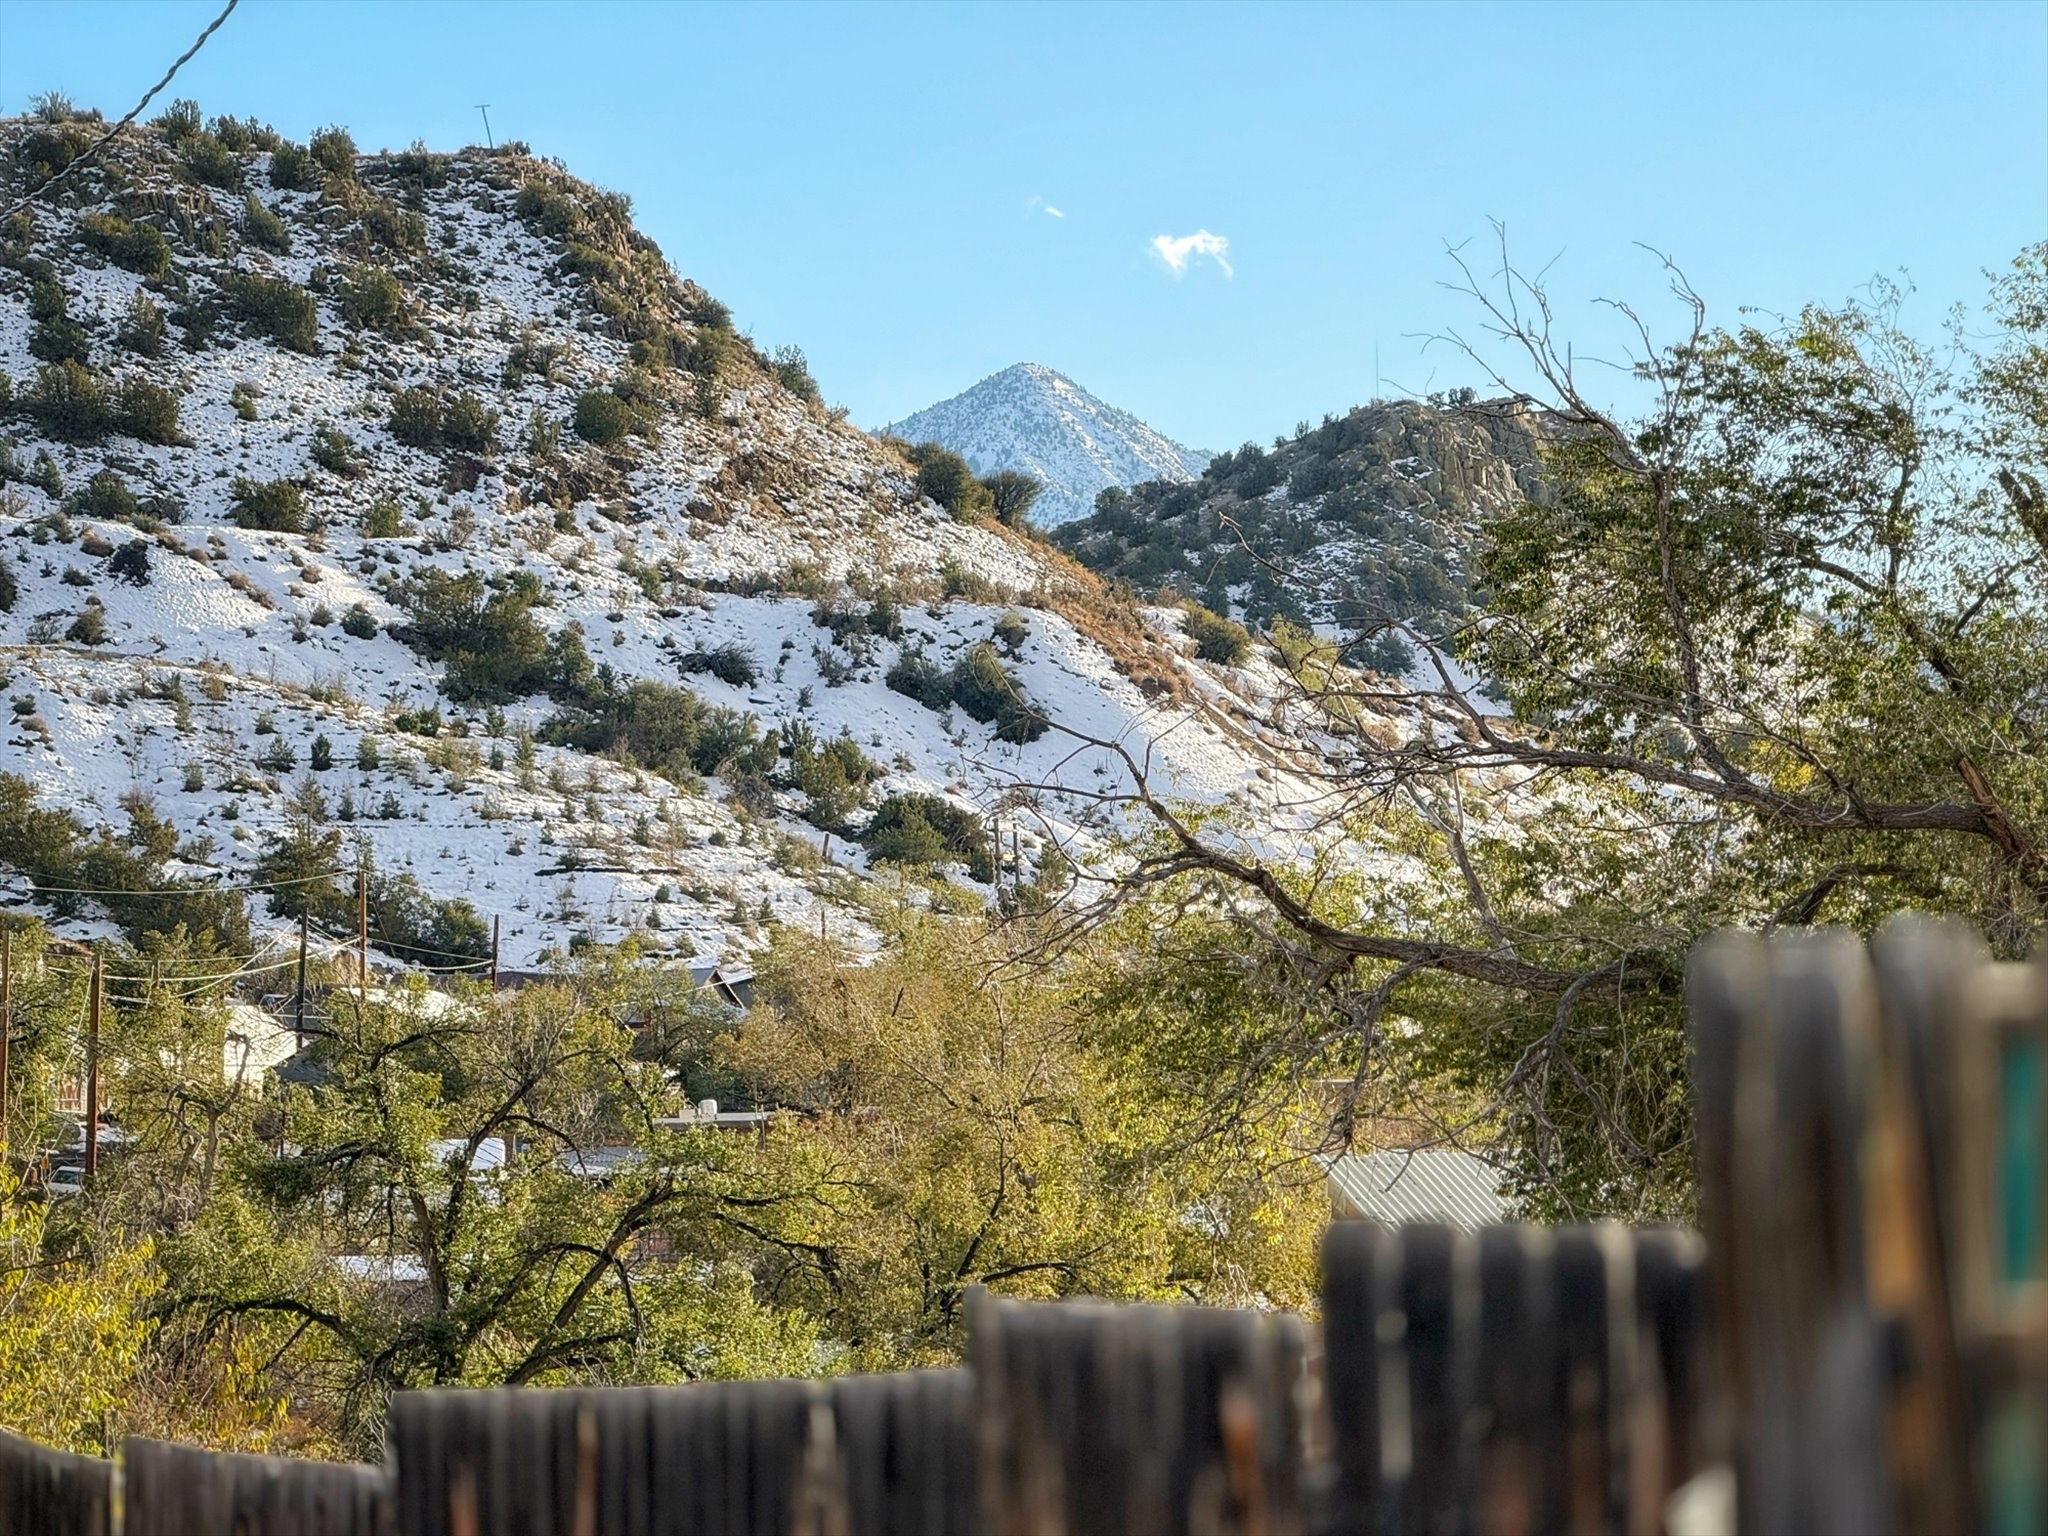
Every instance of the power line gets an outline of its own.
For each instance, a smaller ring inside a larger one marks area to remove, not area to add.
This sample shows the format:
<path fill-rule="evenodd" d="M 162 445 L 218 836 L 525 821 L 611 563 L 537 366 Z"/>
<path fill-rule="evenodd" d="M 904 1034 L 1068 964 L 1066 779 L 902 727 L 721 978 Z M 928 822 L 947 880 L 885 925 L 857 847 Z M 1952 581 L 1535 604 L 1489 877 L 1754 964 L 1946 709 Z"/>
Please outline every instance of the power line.
<path fill-rule="evenodd" d="M 143 96 L 134 108 L 76 158 L 50 178 L 8 207 L 0 217 L 10 217 L 50 190 L 95 157 L 124 129 L 130 125 L 185 64 L 198 52 L 237 7 L 239 0 L 228 0 L 227 4 L 187 50 Z"/>
<path fill-rule="evenodd" d="M 471 953 L 442 951 L 426 946 L 380 934 L 372 934 L 371 942 L 388 950 L 402 949 L 410 953 L 463 961 L 469 966 L 489 965 L 488 957 L 480 959 Z M 312 930 L 330 941 L 353 945 L 354 940 L 330 933 L 316 926 Z M 466 966 L 434 967 L 438 969 L 462 969 Z"/>
<path fill-rule="evenodd" d="M 133 890 L 71 888 L 43 885 L 24 873 L 21 878 L 27 880 L 32 895 L 72 895 L 88 897 L 155 897 L 264 891 L 323 882 L 347 871 L 341 867 L 326 872 L 280 880 L 231 884 L 178 886 Z"/>

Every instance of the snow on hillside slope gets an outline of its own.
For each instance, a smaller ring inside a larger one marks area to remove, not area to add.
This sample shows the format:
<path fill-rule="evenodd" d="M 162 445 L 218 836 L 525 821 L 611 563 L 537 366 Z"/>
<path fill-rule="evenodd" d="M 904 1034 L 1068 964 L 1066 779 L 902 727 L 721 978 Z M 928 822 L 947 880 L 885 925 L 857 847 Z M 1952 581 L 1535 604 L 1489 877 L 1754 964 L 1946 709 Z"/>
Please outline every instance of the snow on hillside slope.
<path fill-rule="evenodd" d="M 999 372 L 964 392 L 883 429 L 910 442 L 934 441 L 961 454 L 979 475 L 1009 468 L 1033 475 L 1045 486 L 1031 511 L 1032 522 L 1049 528 L 1090 513 L 1099 492 L 1112 486 L 1127 488 L 1154 479 L 1180 483 L 1200 475 L 1211 455 L 1179 445 L 1125 411 L 1112 407 L 1054 370 L 1036 363 L 1021 363 Z"/>
<path fill-rule="evenodd" d="M 0 552 L 16 590 L 0 621 L 0 771 L 27 777 L 44 803 L 117 825 L 122 797 L 140 791 L 180 830 L 190 871 L 241 880 L 312 785 L 332 826 L 376 864 L 503 922 L 505 965 L 527 967 L 575 937 L 644 936 L 657 952 L 703 960 L 744 957 L 773 920 L 862 937 L 863 821 L 886 796 L 918 791 L 1005 816 L 1028 866 L 1051 838 L 1082 854 L 1103 844 L 1090 797 L 1120 780 L 1120 763 L 1069 733 L 1125 743 L 1175 792 L 1279 825 L 1314 789 L 1291 769 L 1292 739 L 1262 724 L 1278 688 L 1270 667 L 1212 668 L 1192 660 L 1168 613 L 1119 609 L 1095 579 L 1019 534 L 955 521 L 916 494 L 902 462 L 790 385 L 624 222 L 620 206 L 545 163 L 507 154 L 358 157 L 311 190 L 284 190 L 271 153 L 240 152 L 234 186 L 198 185 L 181 168 L 195 153 L 147 129 L 0 232 Z M 598 675 L 487 704 L 445 696 L 446 670 L 408 640 L 420 580 L 433 572 L 482 577 L 481 594 L 521 597 L 554 650 L 576 635 Z M 635 678 L 681 687 L 780 736 L 784 757 L 748 778 L 650 773 L 620 749 L 580 750 L 548 726 L 563 711 L 602 714 Z M 930 709 L 884 682 L 907 651 L 947 668 L 1000 631 L 1002 664 L 1054 729 L 1019 746 L 953 705 Z M 126 427 L 79 429 L 49 353 L 80 341 L 98 388 L 146 379 L 178 395 L 177 442 L 145 442 Z M 791 775 L 790 741 L 800 725 L 822 742 L 847 735 L 879 775 L 829 839 Z M 170 267 L 147 277 L 99 255 L 84 219 L 96 213 L 163 230 Z M 495 411 L 479 439 L 400 442 L 397 413 L 426 397 Z M 250 273 L 293 287 L 314 307 L 316 327 L 287 346 L 246 300 Z M 288 532 L 238 526 L 237 494 L 275 481 L 298 490 L 304 526 Z M 0 123 L 10 197 L 29 182 L 20 165 L 61 130 L 19 120 Z M 631 404 L 634 430 L 601 446 L 576 432 L 592 393 Z M 402 285 L 404 312 L 366 323 L 362 297 L 382 271 Z M 146 304 L 169 319 L 155 352 L 132 336 Z M 260 247 L 264 211 L 283 221 L 289 252 Z M 746 661 L 723 682 L 704 656 Z"/>

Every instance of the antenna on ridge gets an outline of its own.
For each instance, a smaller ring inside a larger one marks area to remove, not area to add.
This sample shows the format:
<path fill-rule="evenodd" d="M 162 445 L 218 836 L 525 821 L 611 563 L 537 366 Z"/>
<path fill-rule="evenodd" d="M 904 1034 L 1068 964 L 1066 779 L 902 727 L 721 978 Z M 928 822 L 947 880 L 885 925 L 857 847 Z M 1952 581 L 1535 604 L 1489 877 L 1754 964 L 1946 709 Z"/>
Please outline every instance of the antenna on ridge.
<path fill-rule="evenodd" d="M 483 122 L 486 130 L 487 148 L 494 150 L 495 146 L 492 136 L 488 115 L 488 108 L 490 104 L 478 104 L 477 108 L 483 116 Z"/>

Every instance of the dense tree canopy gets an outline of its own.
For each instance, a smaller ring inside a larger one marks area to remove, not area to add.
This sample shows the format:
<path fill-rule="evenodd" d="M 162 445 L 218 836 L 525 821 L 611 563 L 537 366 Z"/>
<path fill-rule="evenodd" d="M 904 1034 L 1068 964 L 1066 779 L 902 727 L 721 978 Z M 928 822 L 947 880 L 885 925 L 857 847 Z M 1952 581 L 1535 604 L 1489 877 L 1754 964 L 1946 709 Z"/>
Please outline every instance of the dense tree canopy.
<path fill-rule="evenodd" d="M 1681 279 L 1682 339 L 1638 359 L 1639 417 L 1616 416 L 1583 389 L 1542 289 L 1506 265 L 1495 286 L 1469 285 L 1492 339 L 1467 350 L 1493 367 L 1506 400 L 1465 409 L 1540 412 L 1546 494 L 1503 507 L 1482 526 L 1476 557 L 1484 607 L 1449 638 L 1402 629 L 1428 680 L 1414 687 L 1351 672 L 1341 649 L 1306 638 L 1279 646 L 1303 702 L 1335 727 L 1323 769 L 1337 794 L 1324 829 L 1408 860 L 1405 874 L 1365 883 L 1333 866 L 1305 877 L 1242 836 L 1140 789 L 1159 829 L 1125 887 L 1219 894 L 1325 984 L 1325 1024 L 1304 1054 L 1335 1049 L 1360 1073 L 1453 1085 L 1467 1100 L 1446 1134 L 1507 1138 L 1527 1196 L 1547 1212 L 1685 1212 L 1690 1200 L 1680 987 L 1690 943 L 1713 926 L 1840 922 L 1863 928 L 1908 905 L 1968 916 L 2008 955 L 2033 944 L 2047 900 L 2048 519 L 2040 490 L 2048 451 L 2048 247 L 2034 247 L 1994 284 L 1987 334 L 1961 326 L 1939 347 L 1907 335 L 1894 287 L 1778 325 L 1717 329 Z"/>

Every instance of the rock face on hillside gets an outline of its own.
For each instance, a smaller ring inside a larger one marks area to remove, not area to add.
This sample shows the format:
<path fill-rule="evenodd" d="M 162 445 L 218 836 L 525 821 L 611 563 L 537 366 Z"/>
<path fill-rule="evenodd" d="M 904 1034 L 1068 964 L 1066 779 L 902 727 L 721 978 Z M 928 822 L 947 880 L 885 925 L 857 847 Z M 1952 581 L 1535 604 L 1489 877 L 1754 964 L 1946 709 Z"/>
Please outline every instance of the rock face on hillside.
<path fill-rule="evenodd" d="M 1035 525 L 1050 528 L 1089 514 L 1103 489 L 1131 487 L 1146 481 L 1183 482 L 1200 475 L 1211 455 L 1182 447 L 1128 413 L 1107 404 L 1056 371 L 1037 363 L 1019 363 L 988 378 L 964 392 L 883 429 L 912 443 L 934 441 L 961 454 L 978 475 L 1006 469 L 1028 473 L 1044 485 L 1030 515 Z"/>
<path fill-rule="evenodd" d="M 362 156 L 334 133 L 301 148 L 243 123 L 176 118 L 137 130 L 0 231 L 0 634 L 11 710 L 1 747 L 0 870 L 79 885 L 26 820 L 19 793 L 146 845 L 163 878 L 272 882 L 293 868 L 372 867 L 387 954 L 472 956 L 495 918 L 507 967 L 533 965 L 577 939 L 639 935 L 658 955 L 741 959 L 775 921 L 861 938 L 864 882 L 882 865 L 943 873 L 974 890 L 1028 879 L 1047 838 L 1083 852 L 1102 829 L 1056 792 L 1062 773 L 1097 791 L 1118 767 L 1065 732 L 1133 744 L 1182 795 L 1258 808 L 1288 792 L 1285 740 L 1258 728 L 1270 674 L 1195 662 L 1169 613 L 1135 608 L 1022 534 L 953 520 L 920 496 L 895 453 L 822 409 L 802 367 L 769 362 L 629 224 L 627 204 L 518 151 Z M 0 195 L 11 201 L 80 151 L 98 125 L 0 121 Z M 985 816 L 1000 814 L 1006 862 L 991 868 Z"/>
<path fill-rule="evenodd" d="M 1192 482 L 1159 481 L 1142 485 L 1056 532 L 1055 541 L 1099 574 L 1126 580 L 1146 593 L 1171 588 L 1257 626 L 1283 619 L 1331 632 L 1358 633 L 1390 620 L 1437 628 L 1462 616 L 1469 602 L 1473 543 L 1486 512 L 1543 491 L 1537 475 L 1535 423 L 1517 410 L 1475 401 L 1460 405 L 1398 402 L 1356 408 L 1266 450 L 1252 444 L 1218 457 Z M 1398 642 L 1364 646 L 1360 659 L 1396 669 L 1404 663 Z"/>

